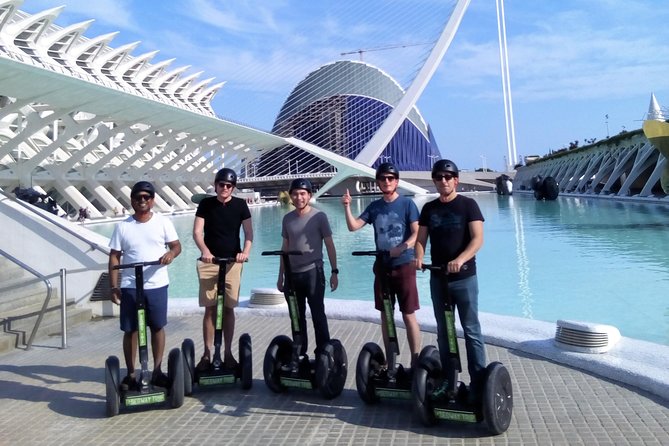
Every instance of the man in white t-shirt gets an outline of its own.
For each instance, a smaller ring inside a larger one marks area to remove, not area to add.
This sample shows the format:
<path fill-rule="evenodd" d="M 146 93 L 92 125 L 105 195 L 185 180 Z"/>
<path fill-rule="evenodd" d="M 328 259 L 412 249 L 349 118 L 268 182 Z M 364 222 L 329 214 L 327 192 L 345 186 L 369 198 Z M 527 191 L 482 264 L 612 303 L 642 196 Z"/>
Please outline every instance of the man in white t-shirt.
<path fill-rule="evenodd" d="M 160 368 L 165 346 L 165 332 L 164 327 L 167 323 L 167 303 L 169 279 L 166 267 L 181 253 L 181 245 L 172 222 L 166 217 L 152 212 L 156 190 L 150 182 L 140 181 L 133 186 L 131 193 L 131 203 L 134 211 L 133 215 L 118 223 L 110 240 L 109 274 L 113 302 L 120 305 L 120 328 L 124 332 L 123 341 L 124 357 L 128 373 L 120 385 L 125 390 L 136 388 L 135 365 L 137 350 L 138 329 L 135 299 L 136 295 L 135 276 L 134 269 L 125 269 L 119 283 L 119 270 L 113 269 L 117 265 L 160 260 L 160 265 L 144 267 L 144 295 L 146 302 L 147 323 L 151 331 L 151 343 L 154 365 L 152 380 L 153 384 L 163 387 L 169 387 L 169 380 Z"/>

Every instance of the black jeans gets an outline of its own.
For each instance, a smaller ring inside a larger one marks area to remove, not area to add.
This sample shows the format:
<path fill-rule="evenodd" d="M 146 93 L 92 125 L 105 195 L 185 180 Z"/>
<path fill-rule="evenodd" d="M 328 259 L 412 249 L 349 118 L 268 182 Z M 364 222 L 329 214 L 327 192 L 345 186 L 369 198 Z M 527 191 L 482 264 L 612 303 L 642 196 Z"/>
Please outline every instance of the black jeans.
<path fill-rule="evenodd" d="M 330 339 L 329 329 L 324 307 L 325 281 L 324 271 L 322 266 L 317 266 L 305 272 L 295 273 L 291 274 L 292 286 L 296 294 L 299 311 L 299 319 L 300 331 L 302 338 L 302 346 L 300 354 L 306 354 L 308 344 L 306 318 L 306 303 L 308 302 L 311 314 L 316 340 L 316 349 L 315 351 L 316 357 Z"/>

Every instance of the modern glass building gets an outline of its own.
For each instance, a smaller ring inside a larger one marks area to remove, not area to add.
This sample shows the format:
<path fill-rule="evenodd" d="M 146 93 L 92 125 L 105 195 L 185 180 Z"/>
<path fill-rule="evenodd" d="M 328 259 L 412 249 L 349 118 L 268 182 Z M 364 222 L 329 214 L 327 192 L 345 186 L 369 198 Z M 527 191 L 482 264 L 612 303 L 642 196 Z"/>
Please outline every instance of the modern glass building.
<path fill-rule="evenodd" d="M 273 126 L 272 133 L 282 136 L 298 138 L 345 157 L 354 160 L 376 132 L 404 94 L 402 87 L 392 78 L 381 70 L 364 62 L 350 61 L 338 61 L 323 66 L 311 73 L 294 88 L 283 105 Z M 394 162 L 401 171 L 425 171 L 430 169 L 434 159 L 440 158 L 439 151 L 429 126 L 414 106 L 379 158 L 373 163 L 372 168 L 385 161 Z M 254 174 L 259 176 L 326 172 L 334 170 L 328 162 L 293 146 L 284 146 L 261 156 L 257 162 Z"/>

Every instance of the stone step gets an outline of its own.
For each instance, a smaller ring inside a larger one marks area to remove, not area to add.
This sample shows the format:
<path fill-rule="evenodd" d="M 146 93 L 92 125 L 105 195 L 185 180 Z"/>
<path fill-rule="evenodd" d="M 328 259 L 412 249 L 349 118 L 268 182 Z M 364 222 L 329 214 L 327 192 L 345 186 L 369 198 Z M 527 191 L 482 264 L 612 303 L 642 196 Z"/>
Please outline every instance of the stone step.
<path fill-rule="evenodd" d="M 38 317 L 41 306 L 35 306 L 29 311 L 14 311 L 0 318 L 0 353 L 6 352 L 15 348 L 24 348 L 29 339 Z M 34 340 L 32 344 L 39 343 L 40 339 L 61 335 L 61 310 L 60 305 L 50 305 L 45 312 Z M 76 307 L 73 302 L 68 304 L 67 309 L 67 325 L 68 329 L 74 325 L 90 321 L 92 317 L 92 312 L 90 308 L 86 308 Z"/>

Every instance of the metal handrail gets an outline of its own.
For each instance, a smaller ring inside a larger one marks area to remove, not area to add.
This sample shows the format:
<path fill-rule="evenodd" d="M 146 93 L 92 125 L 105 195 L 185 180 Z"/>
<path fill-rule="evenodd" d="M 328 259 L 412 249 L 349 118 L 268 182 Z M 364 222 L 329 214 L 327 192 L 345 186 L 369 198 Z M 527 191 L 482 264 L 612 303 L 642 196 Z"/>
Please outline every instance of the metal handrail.
<path fill-rule="evenodd" d="M 51 298 L 52 290 L 52 286 L 48 278 L 35 270 L 18 259 L 1 249 L 0 250 L 0 254 L 6 258 L 32 274 L 44 282 L 47 288 L 47 295 L 39 314 L 38 318 L 26 345 L 26 350 L 30 350 L 35 336 L 41 322 L 48 306 L 48 304 Z"/>
<path fill-rule="evenodd" d="M 92 242 L 76 232 L 61 223 L 57 220 L 53 220 L 49 219 L 50 222 L 70 235 L 87 244 L 92 248 L 90 249 L 98 250 L 108 256 L 110 252 L 108 248 Z M 18 204 L 26 209 L 44 219 L 47 219 L 37 210 L 36 206 L 17 198 L 13 197 L 7 192 L 1 189 L 0 190 L 0 194 L 4 195 L 7 198 Z"/>

